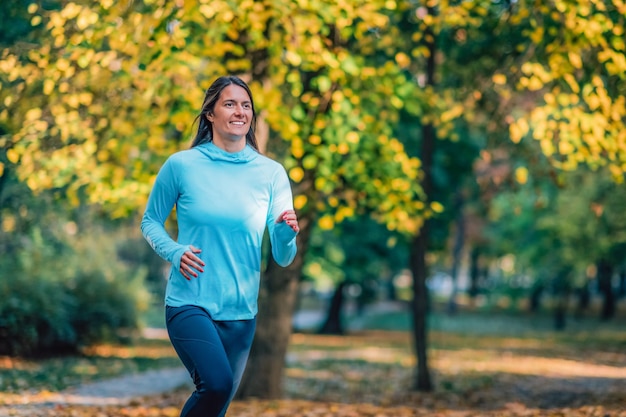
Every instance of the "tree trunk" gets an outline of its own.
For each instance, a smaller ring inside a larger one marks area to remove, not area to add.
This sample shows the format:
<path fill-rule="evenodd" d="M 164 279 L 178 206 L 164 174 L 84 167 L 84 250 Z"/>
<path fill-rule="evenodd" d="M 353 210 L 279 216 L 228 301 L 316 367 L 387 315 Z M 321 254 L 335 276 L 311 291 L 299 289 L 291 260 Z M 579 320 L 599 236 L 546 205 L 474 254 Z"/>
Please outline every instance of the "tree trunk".
<path fill-rule="evenodd" d="M 412 241 L 409 261 L 413 279 L 413 289 L 414 293 L 412 301 L 413 337 L 417 363 L 415 389 L 419 391 L 432 391 L 433 387 L 430 375 L 427 359 L 427 323 L 426 318 L 428 310 L 428 296 L 426 282 L 428 275 L 428 268 L 426 262 L 426 256 L 429 243 L 429 234 L 430 220 L 426 219 L 419 233 Z M 432 171 L 436 140 L 434 128 L 430 122 L 422 124 L 421 160 L 423 173 L 422 188 L 428 203 L 432 195 L 433 184 Z M 424 39 L 429 52 L 426 68 L 426 84 L 430 87 L 434 86 L 435 60 L 435 36 L 431 29 L 427 27 Z M 434 8 L 428 7 L 428 13 L 434 16 Z"/>
<path fill-rule="evenodd" d="M 249 360 L 237 394 L 237 398 L 247 398 L 251 397 L 269 399 L 281 398 L 283 389 L 282 382 L 284 372 L 286 355 L 292 328 L 292 320 L 304 259 L 310 236 L 311 220 L 306 218 L 299 218 L 300 232 L 297 237 L 298 252 L 292 264 L 285 268 L 278 266 L 271 258 L 262 280 L 259 299 L 259 312 L 257 318 L 257 328 Z"/>
<path fill-rule="evenodd" d="M 410 264 L 413 276 L 413 281 L 414 295 L 412 301 L 413 325 L 413 332 L 414 344 L 417 361 L 417 371 L 415 383 L 415 389 L 426 392 L 431 391 L 433 387 L 430 375 L 427 358 L 427 346 L 428 348 L 426 318 L 428 310 L 428 297 L 426 283 L 427 272 L 426 257 L 426 248 L 428 240 L 428 221 L 426 221 L 421 230 L 419 235 L 415 237 L 412 244 Z"/>
<path fill-rule="evenodd" d="M 398 299 L 397 291 L 395 285 L 394 280 L 394 276 L 390 275 L 388 279 L 384 280 L 384 286 L 385 290 L 386 298 L 389 301 L 397 301 Z"/>
<path fill-rule="evenodd" d="M 589 282 L 585 276 L 585 281 L 583 285 L 578 289 L 577 293 L 578 297 L 577 298 L 576 317 L 581 318 L 584 312 L 589 308 L 591 300 L 591 292 L 589 286 Z"/>
<path fill-rule="evenodd" d="M 560 331 L 565 329 L 566 325 L 566 304 L 565 300 L 567 296 L 567 294 L 557 296 L 558 298 L 555 308 L 554 313 L 554 326 L 555 330 Z"/>
<path fill-rule="evenodd" d="M 476 298 L 479 292 L 479 287 L 480 269 L 479 262 L 481 249 L 477 246 L 474 246 L 470 253 L 469 278 L 469 288 L 468 293 L 472 306 L 475 306 L 476 302 Z"/>
<path fill-rule="evenodd" d="M 597 271 L 598 287 L 603 296 L 603 302 L 601 314 L 601 320 L 608 320 L 614 317 L 616 312 L 616 302 L 612 284 L 613 266 L 607 260 L 602 260 L 597 263 Z"/>
<path fill-rule="evenodd" d="M 560 269 L 554 278 L 553 285 L 553 291 L 555 299 L 554 316 L 554 328 L 558 331 L 565 329 L 566 323 L 566 316 L 567 308 L 571 287 L 571 275 L 574 268 L 567 266 Z"/>
<path fill-rule="evenodd" d="M 319 331 L 320 334 L 325 334 L 344 335 L 344 329 L 341 316 L 342 309 L 344 302 L 344 290 L 346 285 L 346 281 L 343 281 L 337 285 L 329 306 L 326 319 L 323 325 Z"/>
<path fill-rule="evenodd" d="M 461 262 L 462 252 L 465 240 L 465 218 L 463 212 L 464 199 L 461 190 L 457 191 L 455 204 L 456 218 L 456 225 L 454 245 L 452 253 L 452 264 L 451 271 L 452 289 L 448 303 L 448 307 L 447 310 L 449 314 L 456 314 L 458 308 L 456 300 L 458 292 L 458 280 L 459 270 Z"/>
<path fill-rule="evenodd" d="M 529 308 L 531 312 L 538 312 L 540 308 L 541 304 L 541 298 L 545 289 L 544 285 L 541 283 L 536 283 L 532 288 L 530 292 L 529 301 Z"/>

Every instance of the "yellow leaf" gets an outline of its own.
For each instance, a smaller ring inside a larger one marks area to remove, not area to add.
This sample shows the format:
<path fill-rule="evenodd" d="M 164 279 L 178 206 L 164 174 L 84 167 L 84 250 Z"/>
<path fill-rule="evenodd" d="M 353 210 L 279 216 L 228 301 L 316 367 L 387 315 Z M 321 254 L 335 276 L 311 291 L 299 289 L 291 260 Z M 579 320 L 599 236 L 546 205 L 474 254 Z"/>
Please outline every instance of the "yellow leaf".
<path fill-rule="evenodd" d="M 323 230 L 329 230 L 333 228 L 335 223 L 332 217 L 328 215 L 324 215 L 326 216 L 321 217 L 318 222 L 319 227 Z"/>
<path fill-rule="evenodd" d="M 409 56 L 405 53 L 404 52 L 400 52 L 395 55 L 395 59 L 397 63 L 401 68 L 405 68 L 409 66 L 411 61 Z"/>
<path fill-rule="evenodd" d="M 360 138 L 359 137 L 358 133 L 354 131 L 350 131 L 346 136 L 346 141 L 353 144 L 357 144 L 358 143 Z"/>
<path fill-rule="evenodd" d="M 34 120 L 41 119 L 41 109 L 38 107 L 34 107 L 26 112 L 25 119 L 31 121 L 29 120 Z"/>
<path fill-rule="evenodd" d="M 394 95 L 390 97 L 390 102 L 395 108 L 399 109 L 403 107 L 404 103 L 400 98 Z"/>
<path fill-rule="evenodd" d="M 88 14 L 84 13 L 81 13 L 78 18 L 76 22 L 77 27 L 81 30 L 82 30 L 86 29 L 89 25 L 90 21 Z"/>
<path fill-rule="evenodd" d="M 444 206 L 440 203 L 435 201 L 430 204 L 430 206 L 431 210 L 436 213 L 442 213 L 444 210 Z"/>
<path fill-rule="evenodd" d="M 318 162 L 318 158 L 314 155 L 310 155 L 305 156 L 302 162 L 304 168 L 309 170 L 312 169 L 316 167 Z"/>
<path fill-rule="evenodd" d="M 304 195 L 299 195 L 294 198 L 294 205 L 295 209 L 302 209 L 306 204 L 308 200 L 306 196 Z"/>
<path fill-rule="evenodd" d="M 609 164 L 609 169 L 611 173 L 613 178 L 616 182 L 620 184 L 624 182 L 624 173 L 626 170 L 621 169 L 620 167 L 614 164 Z"/>
<path fill-rule="evenodd" d="M 56 66 L 60 71 L 66 71 L 70 66 L 70 62 L 67 60 L 62 58 L 57 61 Z"/>
<path fill-rule="evenodd" d="M 6 154 L 9 161 L 14 164 L 17 164 L 19 160 L 19 155 L 17 151 L 14 149 L 12 148 L 7 150 Z"/>
<path fill-rule="evenodd" d="M 590 110 L 596 110 L 600 105 L 600 100 L 598 96 L 594 94 L 595 95 L 591 95 L 583 96 L 583 97 L 585 101 L 588 105 Z"/>
<path fill-rule="evenodd" d="M 53 90 L 55 85 L 54 81 L 50 79 L 46 79 L 44 82 L 43 91 L 45 95 L 49 95 L 51 94 Z"/>
<path fill-rule="evenodd" d="M 300 146 L 296 146 L 295 143 L 293 146 L 292 144 L 291 152 L 294 157 L 298 159 L 302 158 L 302 157 L 304 154 L 304 150 L 300 144 Z"/>
<path fill-rule="evenodd" d="M 540 139 L 540 145 L 544 154 L 549 157 L 553 155 L 555 151 L 554 145 L 552 141 L 549 139 Z"/>
<path fill-rule="evenodd" d="M 540 78 L 536 76 L 532 76 L 529 80 L 528 85 L 528 89 L 532 91 L 535 91 L 541 89 L 544 85 Z"/>
<path fill-rule="evenodd" d="M 302 168 L 300 167 L 295 167 L 289 170 L 289 175 L 292 180 L 297 183 L 298 183 L 302 180 L 304 176 L 304 172 Z"/>
<path fill-rule="evenodd" d="M 565 81 L 566 81 L 574 93 L 579 93 L 580 91 L 580 87 L 578 83 L 572 74 L 568 73 L 567 72 L 564 76 Z"/>
<path fill-rule="evenodd" d="M 291 51 L 286 51 L 285 56 L 286 60 L 292 65 L 297 67 L 298 66 L 302 63 L 302 59 L 300 55 L 295 52 Z"/>
<path fill-rule="evenodd" d="M 335 214 L 335 221 L 338 223 L 342 222 L 345 218 L 353 217 L 354 213 L 354 209 L 351 207 L 346 206 L 342 206 L 340 207 L 339 207 Z"/>
<path fill-rule="evenodd" d="M 524 184 L 527 182 L 528 178 L 528 169 L 525 167 L 518 167 L 515 171 L 515 175 L 516 181 L 520 184 Z"/>
<path fill-rule="evenodd" d="M 522 118 L 511 124 L 509 128 L 509 132 L 511 140 L 515 143 L 519 143 L 523 137 L 527 134 L 529 129 L 528 122 Z"/>
<path fill-rule="evenodd" d="M 332 93 L 332 101 L 337 102 L 341 102 L 345 97 L 342 91 L 338 90 Z"/>
<path fill-rule="evenodd" d="M 16 221 L 15 217 L 9 214 L 8 214 L 3 217 L 2 222 L 2 230 L 5 232 L 10 233 L 14 231 L 16 225 Z"/>
<path fill-rule="evenodd" d="M 506 80 L 507 80 L 506 76 L 503 74 L 495 74 L 492 78 L 493 83 L 498 85 L 502 85 L 506 84 Z"/>
<path fill-rule="evenodd" d="M 465 110 L 464 106 L 461 104 L 457 103 L 449 109 L 447 111 L 443 112 L 441 116 L 440 115 L 440 120 L 445 123 L 450 121 L 462 115 L 464 110 Z"/>
<path fill-rule="evenodd" d="M 319 177 L 315 179 L 315 189 L 320 190 L 321 190 L 325 187 L 327 182 L 325 178 L 323 177 Z"/>
<path fill-rule="evenodd" d="M 580 69 L 583 65 L 580 55 L 574 52 L 570 51 L 568 54 L 569 60 L 572 65 L 576 68 Z"/>
<path fill-rule="evenodd" d="M 558 149 L 560 154 L 563 155 L 568 155 L 574 152 L 575 151 L 574 147 L 570 142 L 563 140 L 562 140 L 558 142 Z"/>

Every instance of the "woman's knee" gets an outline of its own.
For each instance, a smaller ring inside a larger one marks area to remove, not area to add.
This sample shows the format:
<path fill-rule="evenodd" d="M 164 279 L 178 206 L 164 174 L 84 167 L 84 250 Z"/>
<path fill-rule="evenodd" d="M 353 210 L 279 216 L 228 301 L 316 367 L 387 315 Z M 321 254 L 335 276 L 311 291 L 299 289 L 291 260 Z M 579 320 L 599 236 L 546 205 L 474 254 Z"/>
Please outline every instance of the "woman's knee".
<path fill-rule="evenodd" d="M 196 385 L 196 391 L 202 395 L 208 394 L 211 395 L 220 396 L 224 395 L 228 397 L 232 391 L 234 382 L 232 373 L 228 374 L 219 376 L 213 375 L 209 378 L 204 378 L 200 377 Z"/>
<path fill-rule="evenodd" d="M 201 381 L 196 387 L 196 391 L 195 393 L 198 402 L 202 403 L 201 408 L 207 407 L 213 409 L 219 410 L 230 400 L 233 388 L 233 381 L 232 376 L 229 378 L 214 379 L 208 382 Z"/>

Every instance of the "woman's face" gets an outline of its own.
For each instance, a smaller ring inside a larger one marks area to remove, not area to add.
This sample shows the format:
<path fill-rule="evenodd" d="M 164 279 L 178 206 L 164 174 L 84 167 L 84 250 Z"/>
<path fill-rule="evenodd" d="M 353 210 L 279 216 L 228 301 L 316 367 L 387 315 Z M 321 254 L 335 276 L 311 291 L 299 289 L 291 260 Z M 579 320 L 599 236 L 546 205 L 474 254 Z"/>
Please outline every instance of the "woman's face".
<path fill-rule="evenodd" d="M 212 113 L 207 114 L 208 120 L 212 123 L 213 131 L 213 142 L 218 146 L 230 152 L 242 150 L 245 146 L 245 137 L 249 130 L 253 116 L 252 102 L 246 90 L 238 85 L 232 84 L 223 89 L 218 100 L 215 105 Z"/>

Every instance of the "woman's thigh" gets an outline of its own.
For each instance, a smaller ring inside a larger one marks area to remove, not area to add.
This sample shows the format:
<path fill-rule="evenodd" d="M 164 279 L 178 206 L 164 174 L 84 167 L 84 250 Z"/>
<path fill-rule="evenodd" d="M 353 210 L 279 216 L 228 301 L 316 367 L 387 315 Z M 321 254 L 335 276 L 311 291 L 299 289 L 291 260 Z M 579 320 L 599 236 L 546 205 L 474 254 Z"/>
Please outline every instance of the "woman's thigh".
<path fill-rule="evenodd" d="M 256 318 L 251 320 L 229 321 L 217 321 L 215 324 L 230 364 L 233 375 L 233 388 L 236 390 L 241 380 L 248 358 L 253 340 L 256 324 Z"/>
<path fill-rule="evenodd" d="M 168 307 L 166 315 L 168 333 L 173 346 L 184 365 L 190 373 L 198 391 L 211 390 L 225 390 L 232 386 L 233 376 L 229 359 L 214 323 L 208 314 L 204 309 L 193 306 L 183 306 L 181 307 Z"/>
<path fill-rule="evenodd" d="M 183 306 L 181 307 L 167 307 L 166 319 L 168 332 L 173 345 L 182 362 L 189 371 L 197 385 L 197 378 L 201 378 L 205 382 L 214 384 L 219 382 L 215 379 L 227 380 L 232 378 L 233 388 L 237 388 L 242 377 L 249 354 L 254 335 L 257 319 L 228 321 L 213 321 L 207 311 L 197 306 Z"/>

